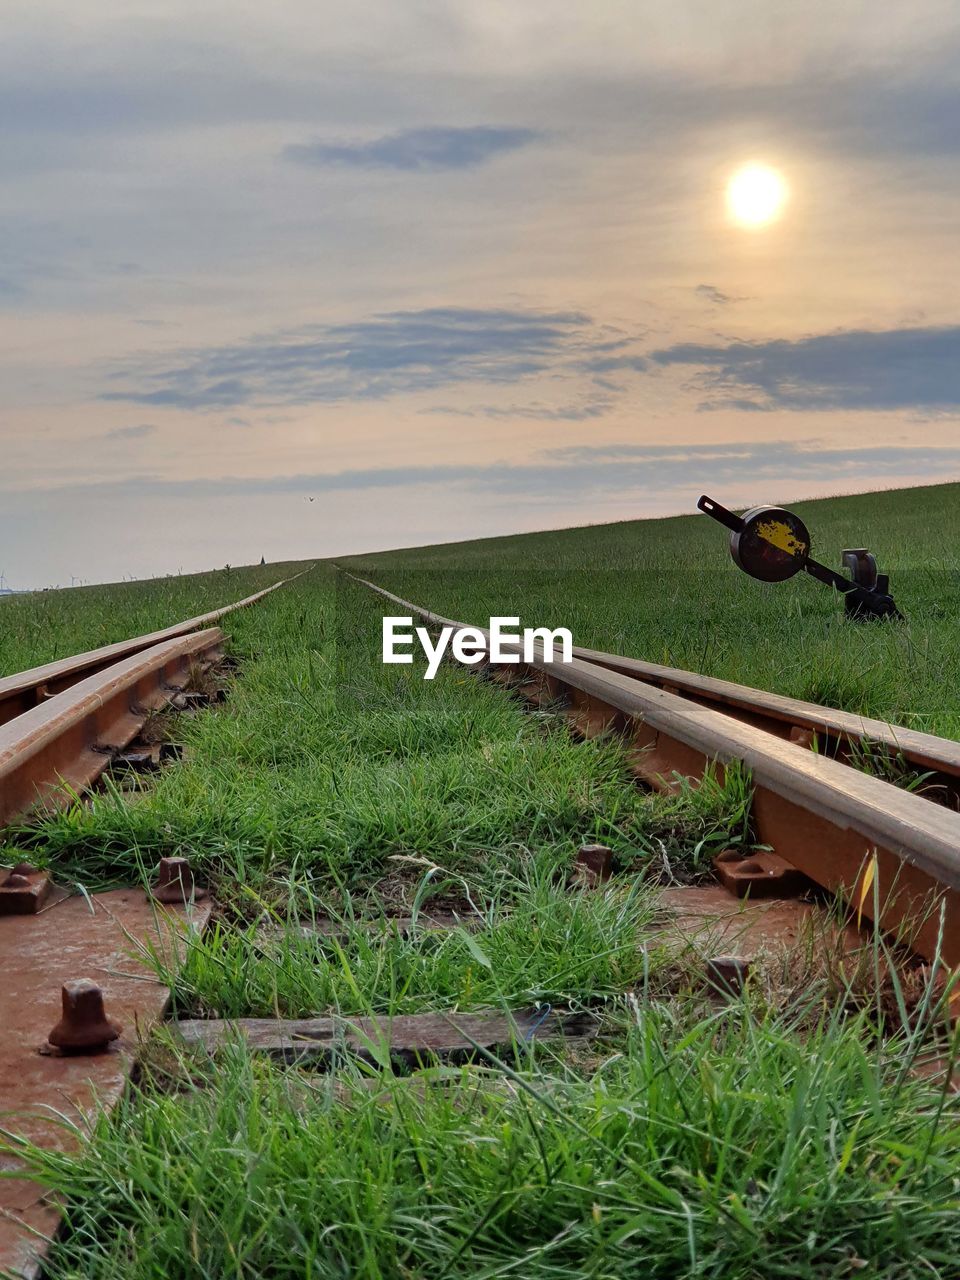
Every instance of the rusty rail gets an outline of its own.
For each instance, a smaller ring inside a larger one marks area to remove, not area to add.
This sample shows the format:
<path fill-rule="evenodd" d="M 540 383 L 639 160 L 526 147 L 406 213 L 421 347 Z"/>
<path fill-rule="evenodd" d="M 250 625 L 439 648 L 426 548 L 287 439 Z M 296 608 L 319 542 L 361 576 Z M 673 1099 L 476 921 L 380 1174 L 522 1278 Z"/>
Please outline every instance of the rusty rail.
<path fill-rule="evenodd" d="M 158 630 L 0 678 L 0 726 L 74 685 L 81 679 L 105 670 L 115 663 L 167 640 L 186 635 L 213 625 L 232 612 L 251 606 L 309 570 L 305 570 L 291 578 L 281 580 L 262 590 L 236 602 Z"/>
<path fill-rule="evenodd" d="M 572 651 L 573 657 L 678 695 L 691 702 L 716 709 L 733 718 L 807 747 L 816 739 L 818 751 L 845 761 L 852 757 L 876 749 L 910 767 L 914 772 L 930 774 L 928 793 L 951 797 L 960 808 L 960 742 L 879 720 L 693 672 L 575 645 Z M 407 601 L 366 580 L 348 575 L 356 581 L 436 626 L 462 627 L 468 624 L 442 617 Z"/>
<path fill-rule="evenodd" d="M 806 746 L 816 737 L 819 751 L 846 760 L 860 752 L 878 749 L 910 766 L 913 771 L 931 774 L 929 789 L 950 797 L 956 806 L 960 799 L 960 742 L 883 721 L 679 669 L 576 646 L 573 655 L 604 668 L 675 693 L 694 703 L 722 710 L 726 715 Z"/>
<path fill-rule="evenodd" d="M 960 965 L 960 814 L 781 736 L 791 700 L 737 686 L 737 704 L 718 695 L 710 706 L 581 655 L 568 662 L 512 662 L 499 669 L 507 682 L 517 684 L 528 696 L 565 703 L 571 722 L 585 735 L 614 731 L 628 740 L 634 771 L 660 790 L 675 788 L 678 778 L 699 779 L 712 764 L 719 769 L 739 761 L 749 770 L 753 780 L 752 823 L 756 839 L 825 888 L 837 892 L 929 959 L 939 954 L 949 965 Z M 901 751 L 905 743 L 947 772 L 957 757 L 957 743 L 882 725 Z M 803 728 L 815 710 L 817 726 L 832 724 L 836 733 L 862 732 L 864 720 L 799 702 L 795 710 L 804 709 Z M 413 604 L 365 580 L 355 579 L 431 625 L 466 626 Z M 699 682 L 706 679 L 660 667 L 664 682 L 679 690 L 678 674 Z M 745 711 L 777 722 L 777 732 L 747 721 Z M 587 651 L 620 664 L 633 661 Z"/>
<path fill-rule="evenodd" d="M 52 808 L 70 801 L 73 795 L 89 787 L 109 765 L 111 758 L 135 738 L 151 712 L 164 706 L 186 685 L 193 671 L 212 664 L 222 653 L 223 633 L 216 628 L 164 641 L 92 675 L 0 727 L 0 826 L 37 808 Z"/>

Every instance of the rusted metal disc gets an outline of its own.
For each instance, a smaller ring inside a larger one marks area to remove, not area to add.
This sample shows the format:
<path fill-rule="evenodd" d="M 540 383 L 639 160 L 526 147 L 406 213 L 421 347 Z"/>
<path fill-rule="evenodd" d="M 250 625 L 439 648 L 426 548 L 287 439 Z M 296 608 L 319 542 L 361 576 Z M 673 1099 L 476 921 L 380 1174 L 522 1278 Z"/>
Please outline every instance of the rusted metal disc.
<path fill-rule="evenodd" d="M 787 580 L 801 570 L 810 550 L 810 538 L 806 527 L 799 516 L 778 507 L 764 506 L 751 509 L 744 515 L 742 528 L 731 535 L 730 551 L 735 563 L 749 575 L 766 582 L 779 582 Z"/>

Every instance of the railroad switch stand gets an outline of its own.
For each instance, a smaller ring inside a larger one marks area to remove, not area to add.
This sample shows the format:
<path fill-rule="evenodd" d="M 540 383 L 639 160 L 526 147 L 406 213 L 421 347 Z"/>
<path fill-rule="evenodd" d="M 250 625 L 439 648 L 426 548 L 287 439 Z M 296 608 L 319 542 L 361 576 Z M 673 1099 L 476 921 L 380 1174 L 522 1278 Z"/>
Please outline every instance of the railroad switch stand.
<path fill-rule="evenodd" d="M 750 576 L 766 582 L 782 582 L 802 571 L 843 593 L 846 617 L 856 621 L 903 617 L 889 592 L 888 575 L 879 574 L 875 557 L 866 549 L 844 549 L 840 561 L 849 578 L 810 557 L 810 536 L 803 521 L 794 513 L 778 507 L 760 506 L 753 508 L 740 517 L 704 494 L 697 503 L 698 508 L 731 531 L 730 551 L 735 563 Z"/>

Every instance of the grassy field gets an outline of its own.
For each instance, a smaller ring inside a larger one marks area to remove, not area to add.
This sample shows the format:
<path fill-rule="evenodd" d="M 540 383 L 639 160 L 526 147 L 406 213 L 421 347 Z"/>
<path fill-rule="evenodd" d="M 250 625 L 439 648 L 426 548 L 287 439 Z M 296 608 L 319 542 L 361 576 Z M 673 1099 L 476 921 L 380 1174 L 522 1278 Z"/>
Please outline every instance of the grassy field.
<path fill-rule="evenodd" d="M 0 676 L 152 631 L 210 611 L 252 594 L 307 567 L 309 563 L 228 568 L 204 574 L 173 576 L 161 579 L 17 595 L 3 599 L 0 620 Z"/>
<path fill-rule="evenodd" d="M 694 670 L 952 736 L 960 736 L 960 692 L 943 674 L 960 670 L 960 485 L 946 485 L 791 504 L 809 526 L 815 557 L 839 569 L 841 548 L 867 546 L 874 552 L 908 621 L 902 625 L 849 627 L 834 593 L 802 574 L 789 583 L 773 586 L 756 582 L 736 570 L 727 553 L 728 533 L 705 516 L 627 523 L 397 552 L 343 561 L 344 567 L 372 578 L 401 596 L 463 621 L 483 621 L 493 613 L 522 616 L 526 625 L 569 625 L 576 643 Z"/>
<path fill-rule="evenodd" d="M 174 988 L 177 1011 L 189 1015 L 395 1013 L 548 1003 L 600 1010 L 601 1036 L 585 1051 L 518 1047 L 514 1060 L 403 1078 L 356 1063 L 333 1078 L 256 1063 L 236 1049 L 214 1070 L 163 1047 L 118 1115 L 100 1120 L 94 1144 L 74 1156 L 31 1155 L 38 1176 L 65 1197 L 70 1227 L 51 1268 L 54 1277 L 738 1277 L 955 1276 L 960 1243 L 956 1103 L 904 1072 L 904 1056 L 918 1052 L 924 1027 L 889 1028 L 882 1042 L 867 1014 L 847 1012 L 813 981 L 785 1009 L 763 988 L 724 1008 L 705 1002 L 682 958 L 643 946 L 664 871 L 695 879 L 717 849 L 745 839 L 746 779 L 666 799 L 636 789 L 617 743 L 573 740 L 551 714 L 531 714 L 497 688 L 449 666 L 428 684 L 413 669 L 379 665 L 380 606 L 327 563 L 224 624 L 240 667 L 225 705 L 171 725 L 186 755 L 136 794 L 111 786 L 84 805 L 7 833 L 8 844 L 86 888 L 140 880 L 163 854 L 186 853 L 217 894 L 217 926 L 193 947 Z M 821 558 L 836 563 L 840 546 L 869 545 L 889 572 L 907 623 L 864 627 L 846 625 L 831 594 L 809 580 L 767 589 L 740 576 L 726 557 L 723 531 L 704 518 L 626 524 L 394 553 L 342 562 L 410 598 L 467 621 L 516 611 L 528 622 L 571 625 L 576 641 L 670 662 L 948 733 L 960 732 L 960 663 L 957 486 L 801 504 Z M 270 566 L 9 600 L 0 604 L 2 673 L 226 603 L 302 566 Z M 561 875 L 580 841 L 612 843 L 623 875 L 604 893 L 566 890 Z M 454 906 L 469 929 L 399 933 L 384 916 Z M 332 914 L 340 923 L 335 937 L 304 938 L 299 921 Z"/>

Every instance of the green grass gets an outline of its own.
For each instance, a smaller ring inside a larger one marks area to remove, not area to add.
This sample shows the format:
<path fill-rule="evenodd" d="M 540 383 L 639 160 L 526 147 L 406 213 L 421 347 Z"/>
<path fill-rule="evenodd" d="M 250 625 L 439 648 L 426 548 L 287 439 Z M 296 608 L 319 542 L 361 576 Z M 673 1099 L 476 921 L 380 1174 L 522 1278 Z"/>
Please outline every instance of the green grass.
<path fill-rule="evenodd" d="M 343 559 L 343 567 L 373 579 L 403 597 L 464 621 L 485 621 L 492 613 L 522 616 L 526 625 L 569 625 L 576 643 L 694 670 L 950 736 L 960 736 L 960 687 L 943 674 L 960 670 L 960 485 L 946 485 L 793 504 L 811 531 L 814 556 L 838 568 L 842 547 L 869 546 L 875 553 L 908 620 L 903 624 L 851 626 L 833 592 L 803 574 L 787 584 L 764 585 L 739 572 L 728 557 L 726 531 L 705 516 L 608 525 Z"/>
<path fill-rule="evenodd" d="M 306 934 L 297 917 L 268 932 L 254 925 L 244 930 L 216 927 L 189 942 L 187 959 L 179 974 L 162 955 L 154 958 L 159 977 L 176 988 L 179 1016 L 202 1017 L 264 1016 L 309 1017 L 334 1010 L 347 1015 L 395 1015 L 443 1009 L 463 1011 L 496 1005 L 517 1008 L 533 1003 L 586 1004 L 613 998 L 647 980 L 659 958 L 642 947 L 654 915 L 653 894 L 637 880 L 607 892 L 569 891 L 552 876 L 533 871 L 502 878 L 497 896 L 486 900 L 463 882 L 447 882 L 466 896 L 460 914 L 465 927 L 439 932 L 423 922 L 402 935 L 388 918 L 357 914 L 349 900 L 335 918 L 335 934 Z M 430 881 L 422 881 L 419 896 L 424 897 Z"/>
<path fill-rule="evenodd" d="M 693 872 L 708 862 L 708 854 L 742 837 L 742 798 L 734 783 L 673 799 L 649 798 L 630 783 L 621 746 L 607 741 L 578 742 L 551 720 L 531 716 L 500 690 L 450 666 L 428 683 L 410 668 L 383 668 L 379 661 L 379 609 L 374 597 L 359 587 L 338 587 L 330 570 L 319 570 L 225 622 L 242 669 L 222 709 L 175 725 L 187 758 L 150 783 L 136 801 L 113 789 L 16 834 L 18 845 L 88 887 L 137 879 L 164 854 L 187 854 L 230 902 L 242 898 L 241 886 L 272 898 L 271 880 L 282 886 L 291 870 L 322 893 L 343 879 L 353 891 L 394 870 L 397 857 L 424 857 L 495 882 L 502 870 L 529 856 L 549 868 L 568 860 L 577 841 L 600 840 L 613 844 L 625 863 L 642 863 L 665 851 L 677 871 Z"/>
<path fill-rule="evenodd" d="M 960 1244 L 956 1095 L 942 1109 L 937 1091 L 898 1072 L 897 1056 L 906 1043 L 875 1044 L 866 1023 L 825 1014 L 799 1038 L 785 1018 L 736 1006 L 704 1016 L 694 1005 L 627 1007 L 615 1032 L 587 1065 L 519 1053 L 514 1067 L 436 1071 L 402 1081 L 381 1070 L 344 1067 L 335 1080 L 269 1067 L 236 1050 L 211 1069 L 187 1063 L 177 1093 L 147 1087 L 98 1126 L 93 1144 L 67 1156 L 32 1153 L 46 1185 L 69 1196 L 69 1235 L 56 1251 L 54 1274 L 76 1277 L 429 1277 L 745 1277 L 845 1277 L 860 1272 L 889 1279 L 954 1275 Z"/>
<path fill-rule="evenodd" d="M 85 887 L 141 881 L 162 854 L 187 853 L 218 899 L 218 926 L 191 947 L 174 987 L 177 1009 L 200 1014 L 396 1013 L 546 1003 L 603 1006 L 603 1039 L 589 1054 L 523 1050 L 512 1064 L 401 1079 L 348 1065 L 335 1081 L 258 1063 L 236 1050 L 215 1068 L 192 1060 L 148 1074 L 115 1119 L 101 1119 L 94 1143 L 66 1157 L 29 1152 L 34 1167 L 67 1202 L 70 1228 L 51 1271 L 54 1277 L 266 1276 L 811 1277 L 953 1275 L 960 1246 L 956 1103 L 902 1070 L 930 1027 L 891 1029 L 881 1042 L 867 1012 L 853 1015 L 816 982 L 787 1013 L 759 986 L 729 1008 L 712 1010 L 690 991 L 691 968 L 671 1003 L 658 1003 L 674 959 L 643 946 L 661 877 L 698 878 L 719 849 L 748 841 L 749 780 L 736 772 L 670 798 L 638 789 L 617 741 L 576 741 L 550 711 L 532 714 L 499 688 L 449 664 L 428 684 L 417 669 L 380 666 L 378 600 L 324 564 L 223 625 L 240 668 L 224 705 L 171 725 L 186 754 L 134 794 L 111 786 L 78 806 L 6 833 L 8 844 Z M 960 732 L 959 486 L 800 504 L 821 558 L 836 562 L 841 545 L 871 545 L 909 618 L 898 625 L 849 626 L 833 596 L 809 580 L 768 588 L 740 576 L 726 557 L 723 532 L 704 518 L 625 524 L 357 558 L 345 563 L 411 599 L 467 621 L 517 611 L 529 622 L 572 625 L 575 641 L 668 662 L 946 733 Z M 227 603 L 303 566 L 268 567 L 19 598 L 0 604 L 0 671 L 11 671 Z M 610 892 L 566 892 L 561 884 L 579 842 L 610 843 L 623 877 Z M 470 930 L 398 933 L 384 914 L 454 906 Z M 323 914 L 340 921 L 335 938 L 306 938 L 295 921 Z"/>
<path fill-rule="evenodd" d="M 226 569 L 202 574 L 172 576 L 161 579 L 24 594 L 3 599 L 0 625 L 0 677 L 5 675 L 151 631 L 235 602 L 309 566 L 300 562 Z"/>

